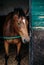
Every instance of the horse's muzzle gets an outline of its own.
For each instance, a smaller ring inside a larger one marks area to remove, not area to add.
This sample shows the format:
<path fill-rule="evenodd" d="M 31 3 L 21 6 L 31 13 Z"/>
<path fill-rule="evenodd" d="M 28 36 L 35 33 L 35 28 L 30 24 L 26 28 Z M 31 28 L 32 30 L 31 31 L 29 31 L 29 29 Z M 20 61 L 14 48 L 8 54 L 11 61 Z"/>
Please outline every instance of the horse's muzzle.
<path fill-rule="evenodd" d="M 25 38 L 27 39 L 23 38 L 22 41 L 24 43 L 29 43 L 30 39 L 31 38 Z"/>

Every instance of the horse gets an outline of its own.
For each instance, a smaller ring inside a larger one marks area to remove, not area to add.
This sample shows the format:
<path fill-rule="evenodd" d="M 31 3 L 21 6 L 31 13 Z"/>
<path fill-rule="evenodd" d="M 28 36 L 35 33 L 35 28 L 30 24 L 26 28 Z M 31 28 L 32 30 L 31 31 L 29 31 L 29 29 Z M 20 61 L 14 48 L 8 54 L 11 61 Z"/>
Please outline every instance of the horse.
<path fill-rule="evenodd" d="M 30 38 L 28 32 L 28 20 L 26 16 L 26 15 L 22 9 L 23 8 L 15 8 L 14 11 L 9 13 L 6 17 L 3 27 L 3 38 L 5 36 L 9 37 L 16 36 L 21 36 L 21 38 L 13 39 L 11 39 L 7 40 L 9 39 L 4 39 L 4 43 L 5 53 L 5 65 L 7 65 L 7 63 L 9 56 L 9 44 L 11 44 L 11 43 L 16 45 L 17 46 L 17 50 L 16 59 L 18 61 L 18 65 L 20 65 L 21 57 L 20 56 L 20 52 L 21 44 L 24 43 L 24 44 L 30 41 Z"/>

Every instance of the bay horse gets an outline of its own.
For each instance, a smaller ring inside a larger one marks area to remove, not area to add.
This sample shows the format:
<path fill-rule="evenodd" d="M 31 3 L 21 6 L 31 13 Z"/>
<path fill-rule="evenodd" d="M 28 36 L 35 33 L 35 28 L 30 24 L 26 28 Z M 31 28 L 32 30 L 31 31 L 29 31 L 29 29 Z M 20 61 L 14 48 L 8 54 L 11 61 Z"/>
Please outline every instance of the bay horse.
<path fill-rule="evenodd" d="M 9 36 L 7 37 L 17 36 L 21 36 L 21 38 L 17 39 L 19 38 L 15 39 L 8 39 L 10 40 L 6 39 L 5 38 L 4 43 L 5 53 L 5 65 L 7 65 L 7 63 L 9 56 L 9 45 L 10 43 L 15 44 L 16 44 L 17 48 L 16 60 L 18 61 L 18 65 L 20 65 L 20 59 L 21 61 L 20 56 L 20 51 L 21 45 L 23 41 L 23 43 L 29 42 L 30 38 L 28 34 L 28 27 L 27 29 L 28 25 L 28 21 L 26 15 L 22 9 L 23 8 L 15 8 L 13 12 L 9 13 L 6 17 L 6 19 L 4 23 L 3 30 L 3 36 Z M 21 41 L 22 39 L 22 42 Z"/>

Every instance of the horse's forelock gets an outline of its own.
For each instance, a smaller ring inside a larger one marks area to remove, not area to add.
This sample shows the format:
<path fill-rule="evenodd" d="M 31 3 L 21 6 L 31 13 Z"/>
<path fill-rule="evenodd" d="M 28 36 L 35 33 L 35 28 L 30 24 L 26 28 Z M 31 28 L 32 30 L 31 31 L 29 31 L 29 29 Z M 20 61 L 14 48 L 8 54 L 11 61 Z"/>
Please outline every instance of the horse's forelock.
<path fill-rule="evenodd" d="M 22 8 L 15 8 L 14 10 L 14 14 L 18 14 L 20 18 L 20 16 L 25 16 L 25 14 Z"/>

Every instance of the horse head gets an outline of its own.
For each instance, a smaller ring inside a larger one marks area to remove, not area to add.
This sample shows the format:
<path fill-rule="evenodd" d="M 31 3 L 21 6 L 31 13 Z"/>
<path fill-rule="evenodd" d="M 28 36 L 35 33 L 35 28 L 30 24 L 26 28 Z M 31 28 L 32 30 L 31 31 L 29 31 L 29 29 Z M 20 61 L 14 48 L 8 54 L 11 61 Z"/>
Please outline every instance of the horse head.
<path fill-rule="evenodd" d="M 29 42 L 30 40 L 30 38 L 28 34 L 28 21 L 26 17 L 26 15 L 22 9 L 17 9 L 16 7 L 16 11 L 15 9 L 13 16 L 14 26 L 15 31 L 20 35 L 23 43 Z"/>

